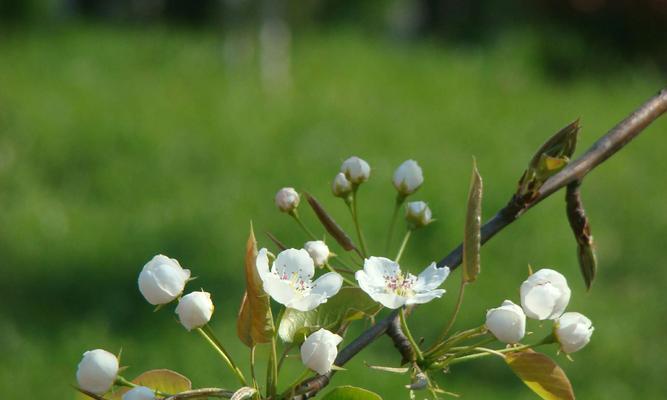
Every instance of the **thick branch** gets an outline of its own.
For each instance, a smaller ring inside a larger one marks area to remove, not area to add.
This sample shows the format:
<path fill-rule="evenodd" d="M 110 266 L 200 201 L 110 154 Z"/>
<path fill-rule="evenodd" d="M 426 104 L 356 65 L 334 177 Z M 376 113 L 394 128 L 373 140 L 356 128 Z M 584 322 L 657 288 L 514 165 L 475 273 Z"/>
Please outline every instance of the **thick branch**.
<path fill-rule="evenodd" d="M 667 111 L 667 89 L 663 89 L 591 146 L 581 157 L 571 163 L 557 174 L 548 179 L 540 189 L 539 194 L 528 203 L 523 202 L 515 197 L 490 220 L 481 227 L 481 240 L 483 244 L 534 206 L 555 192 L 574 181 L 580 181 L 591 171 L 610 157 L 638 135 L 651 123 L 661 115 Z M 335 362 L 336 366 L 342 366 L 363 349 L 387 331 L 399 314 L 394 310 L 390 315 L 367 330 L 341 350 Z M 299 388 L 300 395 L 293 399 L 298 400 L 311 398 L 328 384 L 333 373 L 323 376 L 318 376 L 307 381 Z M 461 263 L 462 246 L 460 245 L 437 263 L 439 267 L 447 266 L 454 271 Z M 400 329 L 392 329 L 392 339 L 398 347 L 398 342 L 403 340 L 404 336 Z"/>

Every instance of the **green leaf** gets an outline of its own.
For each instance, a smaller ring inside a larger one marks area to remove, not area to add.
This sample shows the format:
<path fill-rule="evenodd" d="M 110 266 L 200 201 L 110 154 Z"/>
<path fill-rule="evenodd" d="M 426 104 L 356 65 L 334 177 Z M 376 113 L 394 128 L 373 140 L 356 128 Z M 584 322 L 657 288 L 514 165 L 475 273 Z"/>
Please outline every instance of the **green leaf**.
<path fill-rule="evenodd" d="M 170 394 L 174 394 L 189 390 L 191 390 L 192 386 L 191 381 L 186 377 L 174 371 L 166 369 L 157 369 L 145 372 L 133 379 L 132 383 L 165 393 Z M 121 400 L 123 394 L 124 394 L 131 389 L 123 387 L 115 391 L 109 399 L 114 400 Z"/>
<path fill-rule="evenodd" d="M 473 168 L 467 204 L 467 211 L 464 235 L 463 248 L 463 280 L 468 283 L 475 281 L 480 272 L 481 224 L 481 207 L 483 187 L 482 179 L 477 169 L 475 160 L 473 158 Z"/>
<path fill-rule="evenodd" d="M 382 398 L 377 394 L 368 390 L 356 387 L 350 386 L 341 386 L 335 388 L 324 396 L 321 400 L 382 400 Z"/>
<path fill-rule="evenodd" d="M 252 398 L 257 392 L 258 391 L 254 388 L 250 387 L 243 387 L 234 392 L 234 393 L 231 398 L 231 400 L 244 400 Z"/>
<path fill-rule="evenodd" d="M 321 328 L 327 329 L 334 332 L 351 321 L 373 316 L 380 310 L 381 306 L 370 298 L 365 292 L 358 288 L 344 287 L 333 297 L 315 309 L 307 312 L 303 312 L 289 308 L 285 310 L 278 329 L 278 333 L 281 339 L 286 342 L 301 342 L 305 336 Z"/>
<path fill-rule="evenodd" d="M 541 398 L 545 400 L 566 400 L 575 399 L 572 386 L 563 370 L 552 360 L 546 355 L 529 350 L 519 352 L 509 353 L 505 358 L 506 362 L 517 376 L 535 393 Z"/>
<path fill-rule="evenodd" d="M 265 343 L 270 342 L 275 330 L 272 317 L 268 295 L 264 292 L 260 278 L 255 265 L 257 254 L 257 243 L 251 226 L 250 232 L 246 247 L 245 266 L 246 288 L 237 320 L 237 334 L 241 341 L 249 347 L 259 343 Z"/>

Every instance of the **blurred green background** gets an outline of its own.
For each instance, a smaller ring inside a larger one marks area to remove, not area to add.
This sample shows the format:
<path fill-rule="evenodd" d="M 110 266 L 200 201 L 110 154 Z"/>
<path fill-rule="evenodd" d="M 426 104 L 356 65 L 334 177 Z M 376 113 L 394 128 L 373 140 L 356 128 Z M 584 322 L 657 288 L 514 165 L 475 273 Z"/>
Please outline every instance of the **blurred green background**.
<path fill-rule="evenodd" d="M 234 387 L 234 379 L 198 336 L 187 332 L 174 320 L 173 305 L 155 314 L 138 292 L 135 281 L 143 264 L 159 252 L 176 258 L 200 278 L 189 286 L 211 291 L 216 307 L 212 324 L 236 359 L 247 365 L 247 351 L 235 337 L 235 318 L 243 290 L 242 261 L 249 223 L 252 219 L 261 245 L 272 246 L 263 232 L 270 231 L 295 248 L 306 240 L 294 223 L 275 209 L 272 195 L 283 185 L 314 193 L 349 232 L 352 227 L 342 202 L 330 196 L 330 183 L 343 159 L 356 154 L 372 164 L 372 179 L 361 188 L 360 212 L 372 253 L 381 251 L 394 197 L 390 176 L 403 159 L 414 158 L 423 166 L 426 182 L 414 198 L 428 201 L 438 222 L 415 234 L 402 263 L 414 271 L 441 257 L 460 241 L 472 156 L 485 180 L 484 217 L 488 218 L 507 201 L 534 150 L 552 133 L 579 116 L 583 125 L 578 154 L 665 84 L 661 55 L 643 37 L 655 33 L 647 22 L 639 32 L 616 24 L 607 6 L 624 2 L 573 2 L 568 10 L 521 8 L 520 2 L 509 2 L 506 11 L 490 0 L 464 13 L 437 13 L 426 6 L 448 2 L 373 2 L 356 10 L 353 2 L 314 2 L 305 10 L 276 11 L 272 6 L 242 9 L 233 1 L 209 14 L 165 8 L 153 12 L 111 11 L 88 6 L 104 2 L 6 1 L 1 8 L 0 51 L 0 293 L 1 398 L 73 399 L 76 365 L 85 350 L 99 347 L 122 352 L 129 378 L 151 368 L 170 368 L 189 376 L 196 386 Z M 467 292 L 457 329 L 481 324 L 485 310 L 508 298 L 518 302 L 518 287 L 527 274 L 527 264 L 555 267 L 568 276 L 573 292 L 570 310 L 587 314 L 597 327 L 591 344 L 571 361 L 557 355 L 581 399 L 644 399 L 665 397 L 667 367 L 665 290 L 667 279 L 661 256 L 667 231 L 665 166 L 667 119 L 656 122 L 642 136 L 587 178 L 582 192 L 598 247 L 599 276 L 590 294 L 586 292 L 577 265 L 574 241 L 565 218 L 563 195 L 554 195 L 482 248 L 483 274 Z M 535 397 L 495 358 L 456 367 L 439 379 L 444 388 L 468 398 L 531 399 Z M 389 398 L 407 398 L 404 379 L 369 370 L 362 363 L 393 365 L 399 363 L 388 339 L 380 339 L 356 358 L 333 382 L 365 386 Z M 453 308 L 459 277 L 457 272 L 445 284 L 448 295 L 419 309 L 413 320 L 416 335 L 433 339 Z M 311 229 L 323 232 L 304 203 L 302 215 Z M 300 370 L 299 361 L 288 361 L 287 382 Z M 640 2 L 649 20 L 662 15 Z M 616 32 L 627 40 L 615 43 L 606 32 Z M 589 12 L 573 5 L 603 4 Z M 541 333 L 549 328 L 530 324 L 529 329 Z M 136 1 L 121 4 L 180 4 Z M 521 14 L 520 24 L 506 22 Z"/>

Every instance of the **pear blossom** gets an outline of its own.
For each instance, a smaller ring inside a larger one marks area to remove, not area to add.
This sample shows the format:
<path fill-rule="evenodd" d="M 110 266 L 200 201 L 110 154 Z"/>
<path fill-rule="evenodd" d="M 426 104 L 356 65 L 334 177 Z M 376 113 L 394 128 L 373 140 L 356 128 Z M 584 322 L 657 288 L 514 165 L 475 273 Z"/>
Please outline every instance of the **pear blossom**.
<path fill-rule="evenodd" d="M 369 179 L 371 169 L 368 163 L 364 160 L 358 157 L 354 156 L 349 158 L 343 162 L 341 168 L 341 172 L 345 174 L 346 178 L 353 184 L 357 185 L 366 181 Z"/>
<path fill-rule="evenodd" d="M 82 359 L 78 365 L 76 376 L 78 384 L 80 388 L 95 394 L 101 395 L 107 392 L 112 386 L 116 379 L 119 368 L 119 361 L 115 355 L 103 349 L 95 349 L 84 353 Z"/>
<path fill-rule="evenodd" d="M 122 396 L 122 400 L 156 400 L 155 392 L 151 389 L 147 387 L 143 386 L 138 386 L 128 391 Z"/>
<path fill-rule="evenodd" d="M 182 325 L 189 331 L 196 328 L 202 327 L 210 321 L 214 308 L 211 298 L 210 293 L 202 291 L 195 291 L 184 296 L 180 299 L 174 313 L 177 314 Z"/>
<path fill-rule="evenodd" d="M 138 281 L 139 290 L 150 304 L 156 305 L 169 303 L 181 294 L 186 284 L 190 277 L 190 270 L 182 268 L 177 260 L 163 255 L 155 255 L 143 268 L 139 276 Z"/>
<path fill-rule="evenodd" d="M 432 213 L 426 202 L 420 201 L 408 202 L 406 208 L 406 219 L 411 229 L 419 228 L 425 226 L 429 224 L 433 221 Z"/>
<path fill-rule="evenodd" d="M 557 339 L 561 346 L 561 349 L 566 353 L 573 353 L 585 347 L 589 342 L 594 330 L 591 320 L 579 313 L 575 312 L 566 312 L 556 320 L 554 332 Z"/>
<path fill-rule="evenodd" d="M 356 272 L 355 277 L 361 289 L 365 291 L 372 299 L 391 309 L 396 309 L 404 305 L 426 303 L 445 294 L 445 289 L 437 289 L 447 277 L 450 271 L 448 267 L 438 268 L 434 262 L 417 276 L 409 273 L 403 273 L 398 263 L 386 258 L 373 256 L 365 259 L 363 269 Z"/>
<path fill-rule="evenodd" d="M 520 288 L 521 303 L 526 315 L 531 318 L 541 320 L 549 319 L 553 320 L 558 318 L 564 311 L 568 304 L 570 299 L 571 291 L 564 276 L 555 270 L 545 268 L 538 271 L 528 277 L 522 284 Z"/>
<path fill-rule="evenodd" d="M 343 198 L 347 196 L 351 193 L 352 189 L 352 184 L 343 172 L 339 172 L 335 177 L 332 184 L 332 192 L 334 196 Z"/>
<path fill-rule="evenodd" d="M 283 212 L 289 213 L 294 211 L 298 206 L 300 201 L 300 197 L 298 193 L 294 188 L 286 187 L 279 190 L 276 194 L 275 199 L 275 203 L 279 210 Z"/>
<path fill-rule="evenodd" d="M 525 335 L 526 317 L 522 308 L 509 300 L 505 300 L 500 307 L 488 310 L 486 316 L 486 326 L 497 339 L 504 343 L 511 344 L 518 343 Z"/>
<path fill-rule="evenodd" d="M 342 337 L 325 329 L 321 329 L 308 336 L 302 345 L 300 351 L 303 364 L 312 370 L 316 371 L 318 374 L 323 375 L 331 371 L 333 363 L 338 353 L 337 346 L 343 341 Z"/>
<path fill-rule="evenodd" d="M 416 192 L 422 184 L 424 180 L 422 170 L 416 161 L 412 160 L 406 160 L 395 170 L 392 181 L 394 186 L 402 196 L 406 196 Z"/>
<path fill-rule="evenodd" d="M 316 241 L 309 241 L 304 244 L 304 248 L 309 254 L 312 259 L 313 259 L 315 266 L 319 267 L 323 266 L 327 262 L 330 255 L 330 251 L 328 247 L 324 241 L 318 240 Z"/>
<path fill-rule="evenodd" d="M 307 250 L 299 249 L 287 249 L 278 254 L 270 269 L 267 249 L 263 248 L 259 252 L 256 259 L 256 267 L 259 275 L 263 282 L 264 291 L 279 303 L 299 311 L 310 311 L 326 301 L 340 290 L 343 280 L 339 274 L 332 272 L 324 274 L 314 281 L 312 280 L 314 273 L 314 262 Z"/>

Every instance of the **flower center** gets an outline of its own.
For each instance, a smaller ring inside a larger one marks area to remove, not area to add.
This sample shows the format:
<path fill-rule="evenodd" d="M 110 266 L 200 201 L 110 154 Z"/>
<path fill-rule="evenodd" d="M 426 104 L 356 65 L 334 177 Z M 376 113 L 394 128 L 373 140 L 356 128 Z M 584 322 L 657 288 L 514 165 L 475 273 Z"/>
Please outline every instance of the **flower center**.
<path fill-rule="evenodd" d="M 416 277 L 410 273 L 404 274 L 400 272 L 395 275 L 387 275 L 383 276 L 385 283 L 385 287 L 387 291 L 403 297 L 409 297 L 415 294 L 414 293 L 413 287 L 416 281 Z"/>
<path fill-rule="evenodd" d="M 306 279 L 301 275 L 300 271 L 296 271 L 289 274 L 285 272 L 281 274 L 275 273 L 281 280 L 289 282 L 291 287 L 298 293 L 302 295 L 306 295 L 311 292 L 312 287 L 310 279 Z"/>

